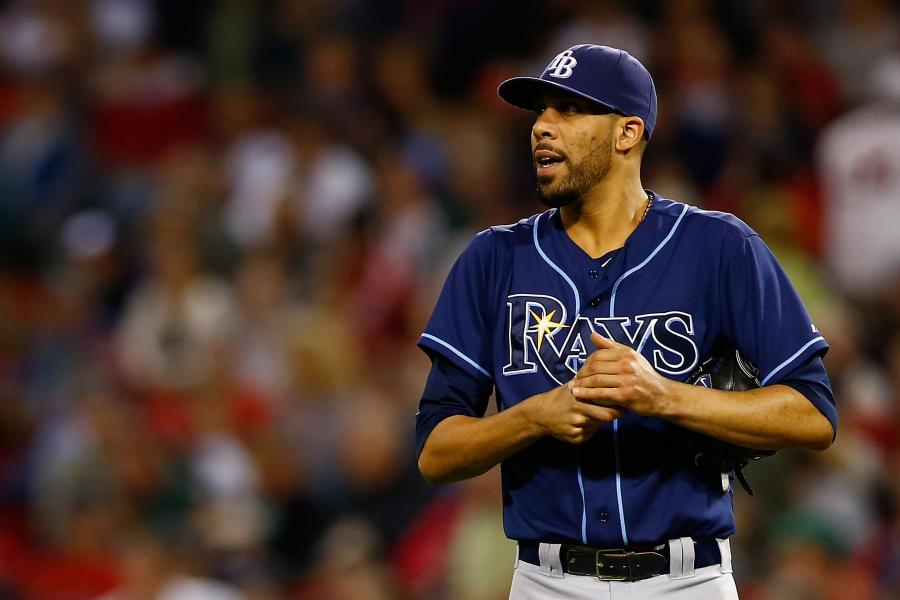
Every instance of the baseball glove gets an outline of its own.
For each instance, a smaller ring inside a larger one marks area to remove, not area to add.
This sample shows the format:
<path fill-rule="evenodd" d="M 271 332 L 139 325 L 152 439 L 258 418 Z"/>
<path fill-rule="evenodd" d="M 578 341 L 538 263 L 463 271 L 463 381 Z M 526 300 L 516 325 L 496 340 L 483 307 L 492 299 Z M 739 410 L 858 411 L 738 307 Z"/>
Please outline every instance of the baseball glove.
<path fill-rule="evenodd" d="M 776 451 L 753 449 L 729 443 L 712 437 L 693 432 L 689 439 L 689 449 L 695 465 L 702 468 L 715 468 L 721 475 L 723 492 L 728 490 L 729 483 L 728 475 L 732 470 L 746 492 L 752 496 L 754 492 L 742 470 L 750 461 L 773 455 Z M 761 387 L 758 377 L 759 370 L 743 357 L 737 349 L 714 355 L 701 363 L 686 381 L 686 383 L 729 391 L 743 391 Z"/>

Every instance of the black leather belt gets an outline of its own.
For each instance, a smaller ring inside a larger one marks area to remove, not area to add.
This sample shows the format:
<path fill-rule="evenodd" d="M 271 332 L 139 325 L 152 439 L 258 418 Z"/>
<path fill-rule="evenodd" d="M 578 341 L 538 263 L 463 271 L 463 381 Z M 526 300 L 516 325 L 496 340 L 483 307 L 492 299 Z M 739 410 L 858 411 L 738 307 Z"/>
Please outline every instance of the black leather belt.
<path fill-rule="evenodd" d="M 603 580 L 618 581 L 637 581 L 670 573 L 668 543 L 664 542 L 655 546 L 623 549 L 600 549 L 586 546 L 561 544 L 560 559 L 563 571 L 568 574 L 596 576 Z M 718 543 L 714 540 L 700 540 L 694 542 L 694 569 L 721 563 L 721 557 Z M 519 559 L 535 565 L 540 565 L 539 556 L 539 543 L 519 541 Z"/>

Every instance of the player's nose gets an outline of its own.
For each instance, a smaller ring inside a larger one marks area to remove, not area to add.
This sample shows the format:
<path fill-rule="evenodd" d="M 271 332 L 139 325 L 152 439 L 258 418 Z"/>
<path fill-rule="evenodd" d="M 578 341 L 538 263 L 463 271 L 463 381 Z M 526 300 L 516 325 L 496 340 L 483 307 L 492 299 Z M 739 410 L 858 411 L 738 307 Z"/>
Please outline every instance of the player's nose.
<path fill-rule="evenodd" d="M 538 116 L 532 129 L 532 135 L 535 140 L 546 139 L 555 139 L 558 132 L 552 116 L 553 108 L 548 108 L 541 112 Z"/>

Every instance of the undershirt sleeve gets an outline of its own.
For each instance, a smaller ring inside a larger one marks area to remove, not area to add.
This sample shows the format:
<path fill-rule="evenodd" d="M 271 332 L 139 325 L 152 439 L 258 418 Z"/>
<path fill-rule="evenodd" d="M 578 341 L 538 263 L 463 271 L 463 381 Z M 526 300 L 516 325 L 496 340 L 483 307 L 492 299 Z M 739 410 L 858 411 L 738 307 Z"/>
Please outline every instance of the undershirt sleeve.
<path fill-rule="evenodd" d="M 417 457 L 420 455 L 428 437 L 439 423 L 450 416 L 461 415 L 483 418 L 493 387 L 492 383 L 487 379 L 475 376 L 440 354 L 428 352 L 432 359 L 432 365 L 419 406 L 416 416 L 416 435 Z"/>

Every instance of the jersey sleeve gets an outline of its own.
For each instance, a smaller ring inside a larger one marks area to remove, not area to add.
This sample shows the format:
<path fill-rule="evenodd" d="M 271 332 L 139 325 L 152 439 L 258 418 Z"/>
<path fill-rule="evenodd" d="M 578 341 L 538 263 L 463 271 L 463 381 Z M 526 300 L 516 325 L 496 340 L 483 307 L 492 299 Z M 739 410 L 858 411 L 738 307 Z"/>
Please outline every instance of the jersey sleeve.
<path fill-rule="evenodd" d="M 827 352 L 828 345 L 814 325 L 798 294 L 772 253 L 756 233 L 742 234 L 730 236 L 723 250 L 723 266 L 719 292 L 721 301 L 722 331 L 760 370 L 760 380 L 763 386 L 781 382 L 799 366 Z"/>
<path fill-rule="evenodd" d="M 489 324 L 492 256 L 490 230 L 486 230 L 475 237 L 458 259 L 450 271 L 432 315 L 418 342 L 419 347 L 427 353 L 440 355 L 478 378 L 492 382 L 492 338 Z"/>

